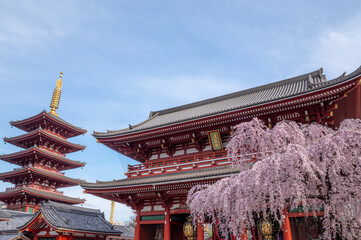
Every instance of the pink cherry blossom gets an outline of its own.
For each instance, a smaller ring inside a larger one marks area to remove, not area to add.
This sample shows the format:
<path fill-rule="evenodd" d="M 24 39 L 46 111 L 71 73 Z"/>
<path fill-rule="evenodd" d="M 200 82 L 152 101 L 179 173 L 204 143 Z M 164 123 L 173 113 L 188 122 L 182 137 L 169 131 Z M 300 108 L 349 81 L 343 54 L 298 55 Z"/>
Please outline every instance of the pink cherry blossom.
<path fill-rule="evenodd" d="M 281 214 L 287 207 L 295 208 L 302 205 L 305 211 L 312 211 L 314 215 L 320 206 L 324 207 L 323 225 L 324 229 L 323 239 L 332 239 L 337 235 L 344 239 L 361 239 L 361 119 L 348 119 L 343 121 L 338 129 L 332 129 L 315 123 L 302 125 L 291 121 L 284 121 L 277 124 L 271 129 L 267 128 L 261 120 L 256 118 L 251 121 L 239 124 L 227 146 L 228 155 L 234 166 L 243 169 L 247 166 L 251 166 L 246 170 L 241 172 L 237 175 L 222 179 L 212 185 L 196 186 L 189 192 L 187 202 L 192 214 L 195 219 L 210 218 L 214 223 L 218 219 L 228 219 L 220 223 L 220 228 L 225 232 L 231 231 L 234 235 L 239 236 L 245 228 L 250 229 L 255 226 L 258 218 L 263 214 L 268 214 L 281 223 L 285 217 Z M 249 158 L 245 156 L 256 152 L 261 154 L 260 159 L 252 164 L 248 162 Z"/>

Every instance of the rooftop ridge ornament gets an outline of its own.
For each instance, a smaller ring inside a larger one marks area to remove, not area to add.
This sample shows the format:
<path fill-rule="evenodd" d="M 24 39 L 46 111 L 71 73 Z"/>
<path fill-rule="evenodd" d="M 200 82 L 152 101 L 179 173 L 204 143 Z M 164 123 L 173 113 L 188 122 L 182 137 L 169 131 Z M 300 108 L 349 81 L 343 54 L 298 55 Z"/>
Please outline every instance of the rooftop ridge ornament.
<path fill-rule="evenodd" d="M 63 72 L 60 73 L 60 78 L 57 80 L 55 90 L 54 88 L 53 94 L 50 105 L 51 110 L 50 113 L 56 116 L 58 116 L 57 112 L 56 114 L 56 109 L 58 109 L 61 95 L 62 83 L 62 78 Z"/>

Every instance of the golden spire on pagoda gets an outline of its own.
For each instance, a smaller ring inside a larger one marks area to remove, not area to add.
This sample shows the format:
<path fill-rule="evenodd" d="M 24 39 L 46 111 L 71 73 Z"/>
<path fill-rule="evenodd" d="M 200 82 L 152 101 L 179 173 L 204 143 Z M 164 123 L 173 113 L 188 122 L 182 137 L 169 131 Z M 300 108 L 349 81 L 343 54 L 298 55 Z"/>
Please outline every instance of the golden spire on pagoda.
<path fill-rule="evenodd" d="M 58 116 L 57 112 L 56 114 L 56 109 L 58 109 L 60 100 L 62 85 L 62 78 L 63 72 L 60 73 L 60 78 L 57 80 L 55 89 L 54 90 L 50 105 L 51 110 L 50 113 L 56 116 Z"/>

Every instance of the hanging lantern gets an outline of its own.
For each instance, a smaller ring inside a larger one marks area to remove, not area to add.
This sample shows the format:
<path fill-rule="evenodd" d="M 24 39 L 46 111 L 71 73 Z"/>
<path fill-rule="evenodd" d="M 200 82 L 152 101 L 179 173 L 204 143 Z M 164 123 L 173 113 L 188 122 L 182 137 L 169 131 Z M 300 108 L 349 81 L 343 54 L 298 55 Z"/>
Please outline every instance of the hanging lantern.
<path fill-rule="evenodd" d="M 183 226 L 183 230 L 185 237 L 189 240 L 196 240 L 197 238 L 197 232 L 192 223 L 193 219 L 193 218 L 189 216 L 189 217 L 186 218 L 187 220 Z"/>
<path fill-rule="evenodd" d="M 268 219 L 263 219 L 259 222 L 258 229 L 259 227 L 259 232 L 263 235 L 264 239 L 269 240 L 275 240 L 280 230 L 280 227 L 278 222 L 276 221 L 272 221 Z"/>

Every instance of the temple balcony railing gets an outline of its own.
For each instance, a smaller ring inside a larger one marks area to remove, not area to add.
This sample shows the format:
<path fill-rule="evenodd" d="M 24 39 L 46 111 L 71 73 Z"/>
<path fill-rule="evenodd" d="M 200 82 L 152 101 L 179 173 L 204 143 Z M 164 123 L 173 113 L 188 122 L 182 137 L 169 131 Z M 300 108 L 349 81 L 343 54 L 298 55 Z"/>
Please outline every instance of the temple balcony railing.
<path fill-rule="evenodd" d="M 200 154 L 196 154 L 185 156 L 173 157 L 162 160 L 155 161 L 151 161 L 141 164 L 132 165 L 128 165 L 128 170 L 125 174 L 129 178 L 133 178 L 137 177 L 170 173 L 191 170 L 206 168 L 228 165 L 232 163 L 227 156 L 227 151 L 219 151 L 217 152 L 208 152 Z M 261 153 L 252 153 L 244 156 L 238 156 L 244 161 L 250 161 L 258 159 L 261 157 Z"/>

